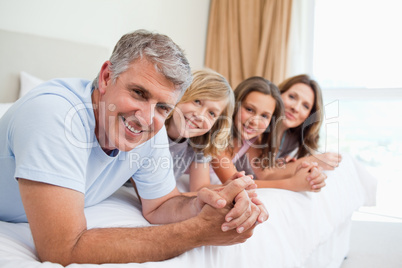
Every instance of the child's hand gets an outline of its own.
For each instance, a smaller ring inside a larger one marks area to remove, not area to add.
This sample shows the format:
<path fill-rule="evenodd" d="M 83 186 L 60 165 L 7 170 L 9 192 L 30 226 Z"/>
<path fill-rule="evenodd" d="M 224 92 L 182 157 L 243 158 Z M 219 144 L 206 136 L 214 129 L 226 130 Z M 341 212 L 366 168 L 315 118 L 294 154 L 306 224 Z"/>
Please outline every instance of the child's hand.
<path fill-rule="evenodd" d="M 231 207 L 225 217 L 225 221 L 222 226 L 222 230 L 225 231 L 235 229 L 239 234 L 246 230 L 253 227 L 257 223 L 262 223 L 268 219 L 268 213 L 263 203 L 256 197 L 250 198 L 246 190 L 254 181 L 248 176 L 243 176 L 235 179 L 218 189 L 211 190 L 206 188 L 201 189 L 198 193 L 197 197 L 195 200 L 195 204 L 199 211 L 207 204 L 217 209 L 227 206 Z M 225 196 L 225 193 L 229 191 L 228 189 L 232 189 L 242 190 L 230 201 L 220 197 Z"/>
<path fill-rule="evenodd" d="M 255 190 L 257 187 L 257 186 L 255 183 L 250 185 L 244 190 L 246 190 L 250 198 L 257 197 L 257 193 L 256 195 Z M 230 181 L 246 176 L 250 177 L 252 180 L 254 176 L 252 175 L 245 175 L 245 171 L 241 171 L 233 174 L 229 180 Z"/>
<path fill-rule="evenodd" d="M 245 190 L 248 196 L 251 200 L 253 204 L 257 206 L 260 210 L 261 211 L 259 219 L 265 218 L 265 221 L 268 217 L 268 213 L 265 207 L 262 203 L 257 197 L 258 196 L 255 190 L 258 186 L 254 183 L 249 185 L 248 186 Z M 237 179 L 244 177 L 249 177 L 253 180 L 253 175 L 245 175 L 245 171 L 241 171 L 239 172 L 235 172 L 231 177 L 225 184 L 226 185 L 230 182 Z M 259 220 L 259 222 L 263 222 L 261 221 Z M 231 212 L 227 213 L 230 214 L 230 213 Z"/>

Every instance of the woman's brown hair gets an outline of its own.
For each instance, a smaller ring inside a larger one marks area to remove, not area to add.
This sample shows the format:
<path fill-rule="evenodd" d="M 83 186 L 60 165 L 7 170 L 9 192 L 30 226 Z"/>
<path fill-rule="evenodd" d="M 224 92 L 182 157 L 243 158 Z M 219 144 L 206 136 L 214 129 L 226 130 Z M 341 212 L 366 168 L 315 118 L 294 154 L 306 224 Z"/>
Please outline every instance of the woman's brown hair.
<path fill-rule="evenodd" d="M 281 94 L 285 92 L 290 89 L 294 85 L 300 83 L 304 84 L 308 86 L 313 90 L 314 94 L 314 103 L 312 109 L 308 118 L 299 126 L 288 130 L 289 138 L 294 139 L 298 141 L 298 150 L 295 158 L 300 158 L 311 154 L 318 149 L 319 135 L 320 130 L 323 120 L 323 105 L 322 92 L 320 87 L 316 81 L 312 79 L 309 75 L 305 74 L 294 76 L 289 78 L 284 81 L 278 86 Z"/>

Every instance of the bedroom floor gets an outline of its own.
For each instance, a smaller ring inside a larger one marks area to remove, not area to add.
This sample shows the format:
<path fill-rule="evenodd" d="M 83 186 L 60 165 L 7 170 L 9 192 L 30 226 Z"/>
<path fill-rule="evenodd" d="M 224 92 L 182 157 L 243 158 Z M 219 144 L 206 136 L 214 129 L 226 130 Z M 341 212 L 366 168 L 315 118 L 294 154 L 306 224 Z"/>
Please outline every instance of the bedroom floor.
<path fill-rule="evenodd" d="M 374 207 L 363 207 L 357 212 L 355 212 L 352 218 L 352 225 L 349 255 L 340 268 L 398 268 L 402 267 L 402 256 L 401 252 L 402 244 L 402 195 L 400 194 L 402 187 L 402 181 L 400 175 L 401 169 L 400 165 L 393 165 L 393 166 L 373 168 L 369 171 L 378 179 L 377 192 L 377 205 Z"/>
<path fill-rule="evenodd" d="M 376 215 L 363 212 L 356 212 L 353 217 L 350 246 L 350 251 L 348 256 L 343 263 L 341 267 L 342 268 L 398 268 L 402 267 L 402 257 L 401 253 L 402 243 L 402 220 L 394 217 L 389 217 Z"/>

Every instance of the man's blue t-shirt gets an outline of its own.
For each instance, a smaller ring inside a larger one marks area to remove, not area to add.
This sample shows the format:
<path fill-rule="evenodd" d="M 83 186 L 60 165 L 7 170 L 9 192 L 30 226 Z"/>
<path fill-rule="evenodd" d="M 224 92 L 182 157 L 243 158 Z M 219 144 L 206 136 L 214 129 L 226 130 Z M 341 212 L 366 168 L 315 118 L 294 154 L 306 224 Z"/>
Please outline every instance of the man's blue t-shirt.
<path fill-rule="evenodd" d="M 17 177 L 69 188 L 85 194 L 85 207 L 96 204 L 110 196 L 131 177 L 135 180 L 140 197 L 147 199 L 153 199 L 161 197 L 171 192 L 175 186 L 171 157 L 165 127 L 151 139 L 128 152 L 119 151 L 115 156 L 110 156 L 105 153 L 100 146 L 95 135 L 95 119 L 91 100 L 92 88 L 92 81 L 77 79 L 56 79 L 47 82 L 32 90 L 12 106 L 0 120 L 0 220 L 14 222 L 26 222 L 26 217 L 19 192 Z"/>

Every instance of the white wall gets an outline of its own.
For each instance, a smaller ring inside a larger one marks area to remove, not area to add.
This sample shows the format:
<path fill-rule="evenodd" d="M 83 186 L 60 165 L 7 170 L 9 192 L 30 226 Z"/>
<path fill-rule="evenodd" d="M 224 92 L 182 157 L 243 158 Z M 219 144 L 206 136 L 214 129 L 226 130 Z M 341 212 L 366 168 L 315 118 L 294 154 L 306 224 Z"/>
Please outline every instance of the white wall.
<path fill-rule="evenodd" d="M 0 29 L 33 34 L 43 36 L 63 39 L 98 45 L 109 48 L 111 52 L 115 44 L 123 34 L 141 28 L 165 34 L 169 36 L 180 46 L 184 49 L 193 69 L 200 68 L 204 66 L 204 60 L 209 7 L 209 0 L 10 0 L 0 0 Z"/>

